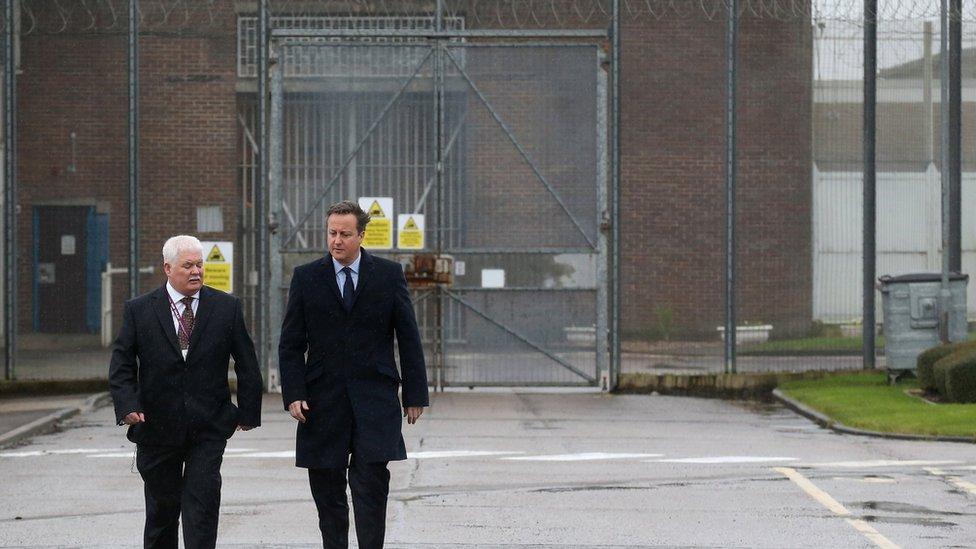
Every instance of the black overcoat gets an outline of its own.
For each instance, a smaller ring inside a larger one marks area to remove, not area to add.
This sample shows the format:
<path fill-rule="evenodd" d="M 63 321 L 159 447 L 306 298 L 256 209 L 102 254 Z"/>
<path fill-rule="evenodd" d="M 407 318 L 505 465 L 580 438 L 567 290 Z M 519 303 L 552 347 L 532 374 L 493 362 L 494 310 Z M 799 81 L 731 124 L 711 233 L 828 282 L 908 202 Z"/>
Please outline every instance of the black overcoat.
<path fill-rule="evenodd" d="M 292 277 L 279 345 L 279 365 L 284 406 L 296 401 L 308 401 L 307 423 L 298 423 L 296 442 L 296 466 L 311 468 L 345 468 L 354 444 L 357 458 L 370 463 L 407 459 L 401 432 L 402 410 L 397 388 L 402 384 L 403 407 L 428 406 L 426 368 L 417 324 L 402 268 L 399 263 L 373 256 L 362 250 L 354 303 L 349 313 L 343 305 L 331 256 L 297 267 Z M 394 354 L 394 336 L 399 350 L 401 368 L 398 372 Z M 354 423 L 355 440 L 348 439 Z M 352 415 L 344 413 L 351 407 Z"/>
<path fill-rule="evenodd" d="M 146 422 L 130 426 L 127 436 L 131 442 L 155 445 L 183 445 L 189 436 L 205 439 L 230 438 L 238 424 L 255 427 L 260 425 L 263 384 L 252 341 L 246 329 L 240 299 L 205 285 L 201 290 L 186 361 L 180 350 L 166 286 L 125 302 L 122 326 L 112 348 L 109 381 L 118 423 L 131 411 L 144 412 Z M 232 403 L 228 381 L 229 359 L 234 358 L 239 408 Z"/>

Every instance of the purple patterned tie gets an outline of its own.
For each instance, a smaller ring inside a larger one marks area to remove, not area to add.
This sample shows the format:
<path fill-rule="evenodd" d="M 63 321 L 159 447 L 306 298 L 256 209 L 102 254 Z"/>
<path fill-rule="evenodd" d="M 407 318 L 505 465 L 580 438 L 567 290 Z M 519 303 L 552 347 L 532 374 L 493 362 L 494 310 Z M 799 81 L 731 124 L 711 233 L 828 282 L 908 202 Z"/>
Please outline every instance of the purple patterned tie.
<path fill-rule="evenodd" d="M 188 296 L 180 300 L 185 306 L 184 310 L 181 317 L 181 329 L 178 330 L 178 337 L 181 350 L 188 350 L 190 338 L 192 333 L 195 320 L 192 307 L 193 297 Z"/>

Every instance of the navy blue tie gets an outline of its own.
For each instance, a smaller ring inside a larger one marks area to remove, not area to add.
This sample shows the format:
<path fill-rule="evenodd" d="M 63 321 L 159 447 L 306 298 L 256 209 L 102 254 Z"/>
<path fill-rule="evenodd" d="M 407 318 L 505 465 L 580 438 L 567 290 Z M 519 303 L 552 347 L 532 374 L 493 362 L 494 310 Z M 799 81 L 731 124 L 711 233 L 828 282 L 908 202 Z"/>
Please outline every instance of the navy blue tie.
<path fill-rule="evenodd" d="M 343 287 L 343 300 L 344 306 L 347 312 L 351 312 L 353 306 L 354 296 L 354 288 L 351 268 L 347 266 L 340 270 L 345 274 L 345 279 Z"/>

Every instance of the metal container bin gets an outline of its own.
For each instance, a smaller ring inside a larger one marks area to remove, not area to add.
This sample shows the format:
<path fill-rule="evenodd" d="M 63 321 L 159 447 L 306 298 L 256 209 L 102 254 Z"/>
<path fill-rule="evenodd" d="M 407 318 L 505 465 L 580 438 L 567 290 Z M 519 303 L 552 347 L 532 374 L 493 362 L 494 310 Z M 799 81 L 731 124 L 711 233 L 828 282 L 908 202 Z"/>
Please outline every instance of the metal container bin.
<path fill-rule="evenodd" d="M 889 380 L 916 368 L 916 361 L 919 354 L 939 343 L 939 304 L 942 273 L 917 273 L 897 276 L 883 276 L 879 278 L 879 288 L 882 294 L 884 345 Z M 950 342 L 964 341 L 967 337 L 967 274 L 949 273 L 949 327 L 948 334 Z"/>

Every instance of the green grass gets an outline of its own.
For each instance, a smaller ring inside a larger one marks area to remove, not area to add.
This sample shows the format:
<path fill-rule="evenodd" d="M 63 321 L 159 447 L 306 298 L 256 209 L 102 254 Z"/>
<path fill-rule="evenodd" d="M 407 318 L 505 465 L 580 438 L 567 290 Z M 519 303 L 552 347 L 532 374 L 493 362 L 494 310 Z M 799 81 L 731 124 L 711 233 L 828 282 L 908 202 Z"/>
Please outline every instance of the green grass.
<path fill-rule="evenodd" d="M 849 427 L 889 433 L 976 437 L 976 404 L 933 404 L 905 394 L 906 389 L 916 389 L 915 379 L 892 386 L 887 383 L 886 373 L 851 374 L 812 380 L 800 380 L 783 383 L 779 389 L 789 396 Z"/>
<path fill-rule="evenodd" d="M 839 337 L 810 337 L 797 339 L 772 340 L 753 345 L 742 345 L 741 355 L 747 356 L 752 355 L 812 355 L 819 354 L 823 355 L 840 354 L 861 355 L 862 351 L 862 337 L 851 338 Z M 884 336 L 878 336 L 876 340 L 876 346 L 880 352 L 884 347 Z"/>
<path fill-rule="evenodd" d="M 772 340 L 760 344 L 750 345 L 742 345 L 739 355 L 748 356 L 831 355 L 862 355 L 862 337 L 856 337 L 851 338 L 841 337 L 820 336 L 794 339 Z M 884 353 L 885 337 L 879 334 L 876 339 L 876 346 L 878 353 Z M 969 333 L 969 341 L 976 341 L 976 331 Z"/>

